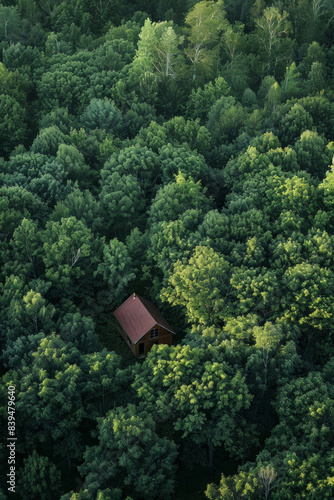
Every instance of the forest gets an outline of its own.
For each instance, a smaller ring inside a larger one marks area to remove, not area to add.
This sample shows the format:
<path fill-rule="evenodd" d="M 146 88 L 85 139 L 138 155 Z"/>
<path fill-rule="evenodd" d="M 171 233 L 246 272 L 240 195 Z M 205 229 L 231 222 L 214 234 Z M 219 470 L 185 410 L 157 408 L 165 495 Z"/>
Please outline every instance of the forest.
<path fill-rule="evenodd" d="M 333 0 L 10 0 L 0 2 L 0 223 L 1 467 L 0 500 L 267 500 L 334 499 L 334 44 L 334 4 Z M 176 331 L 174 345 L 155 345 L 145 359 L 137 361 L 120 335 L 113 311 L 134 292 L 155 304 Z M 7 441 L 15 421 L 15 461 Z M 10 489 L 10 473 L 15 476 L 15 489 Z"/>

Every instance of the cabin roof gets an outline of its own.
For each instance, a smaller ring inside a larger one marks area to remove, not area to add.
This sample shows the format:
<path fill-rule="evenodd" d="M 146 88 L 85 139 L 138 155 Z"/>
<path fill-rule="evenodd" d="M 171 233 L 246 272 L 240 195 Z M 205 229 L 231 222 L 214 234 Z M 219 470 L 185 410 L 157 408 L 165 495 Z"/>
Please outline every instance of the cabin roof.
<path fill-rule="evenodd" d="M 134 293 L 119 306 L 113 313 L 116 318 L 126 333 L 133 343 L 137 342 L 151 329 L 157 324 L 174 334 L 174 331 L 155 305 L 145 299 Z"/>

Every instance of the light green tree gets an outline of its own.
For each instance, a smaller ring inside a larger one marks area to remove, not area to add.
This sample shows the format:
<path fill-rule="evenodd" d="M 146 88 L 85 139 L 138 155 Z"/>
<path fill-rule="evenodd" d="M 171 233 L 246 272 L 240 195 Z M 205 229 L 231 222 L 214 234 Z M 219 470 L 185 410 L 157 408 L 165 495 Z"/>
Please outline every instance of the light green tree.
<path fill-rule="evenodd" d="M 270 71 L 275 71 L 277 64 L 279 58 L 288 58 L 289 54 L 280 53 L 281 40 L 285 37 L 289 35 L 291 29 L 291 25 L 287 11 L 280 12 L 277 7 L 267 7 L 263 12 L 261 17 L 255 18 L 256 29 L 255 33 L 260 45 L 260 50 L 263 51 L 264 56 L 263 75 L 270 74 Z"/>
<path fill-rule="evenodd" d="M 162 291 L 161 295 L 162 299 L 173 305 L 180 305 L 184 307 L 189 321 L 196 324 L 213 325 L 217 325 L 221 324 L 229 308 L 228 297 L 231 291 L 230 280 L 230 267 L 228 263 L 225 259 L 208 247 L 198 245 L 187 263 L 178 260 L 169 279 L 167 287 Z"/>
<path fill-rule="evenodd" d="M 193 9 L 186 16 L 185 21 L 188 28 L 187 39 L 188 45 L 185 52 L 191 63 L 191 67 L 192 79 L 199 82 L 208 80 L 209 75 L 215 74 L 214 67 L 220 40 L 220 36 L 222 32 L 226 31 L 229 25 L 224 8 L 224 4 L 222 0 L 215 2 L 211 0 L 196 3 Z"/>

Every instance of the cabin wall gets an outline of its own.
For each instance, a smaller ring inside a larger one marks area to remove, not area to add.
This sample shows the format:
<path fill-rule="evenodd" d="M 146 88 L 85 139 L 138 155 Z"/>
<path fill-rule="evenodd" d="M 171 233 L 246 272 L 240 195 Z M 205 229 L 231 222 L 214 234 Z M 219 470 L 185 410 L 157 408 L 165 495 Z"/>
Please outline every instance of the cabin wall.
<path fill-rule="evenodd" d="M 124 340 L 133 353 L 136 358 L 142 356 L 139 351 L 139 345 L 144 343 L 144 356 L 146 356 L 151 349 L 153 345 L 158 344 L 162 344 L 173 345 L 173 334 L 164 328 L 158 325 L 154 325 L 150 330 L 150 331 L 145 334 L 145 336 L 140 339 L 136 344 L 132 343 L 130 344 L 128 340 L 128 335 L 122 327 L 120 328 L 120 332 Z M 151 330 L 157 328 L 159 329 L 158 337 L 151 339 L 150 336 Z"/>
<path fill-rule="evenodd" d="M 173 334 L 164 328 L 156 324 L 150 330 L 146 335 L 136 343 L 135 348 L 135 355 L 137 359 L 140 356 L 139 351 L 139 344 L 144 343 L 145 347 L 144 348 L 144 355 L 146 356 L 151 349 L 153 345 L 158 344 L 163 344 L 172 345 L 173 341 Z M 157 327 L 159 331 L 158 336 L 152 339 L 150 337 L 151 330 L 156 329 Z"/>

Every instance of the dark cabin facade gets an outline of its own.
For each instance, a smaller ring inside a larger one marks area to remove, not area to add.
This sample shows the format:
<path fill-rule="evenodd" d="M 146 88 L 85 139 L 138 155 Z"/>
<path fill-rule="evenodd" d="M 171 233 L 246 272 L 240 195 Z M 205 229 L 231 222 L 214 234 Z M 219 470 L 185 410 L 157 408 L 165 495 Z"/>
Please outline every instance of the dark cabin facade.
<path fill-rule="evenodd" d="M 124 339 L 136 358 L 141 358 L 146 356 L 151 349 L 153 345 L 160 344 L 172 345 L 173 339 L 174 331 L 155 305 L 139 296 L 134 293 L 114 311 L 114 315 L 118 321 L 121 327 L 120 332 Z"/>

